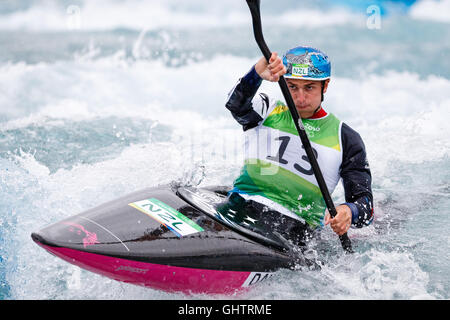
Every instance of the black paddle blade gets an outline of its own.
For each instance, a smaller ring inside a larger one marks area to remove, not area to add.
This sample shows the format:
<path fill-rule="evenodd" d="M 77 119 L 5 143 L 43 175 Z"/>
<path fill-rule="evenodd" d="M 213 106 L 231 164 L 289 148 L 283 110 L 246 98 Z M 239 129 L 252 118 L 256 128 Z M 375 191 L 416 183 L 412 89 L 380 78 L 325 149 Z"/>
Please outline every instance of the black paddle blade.
<path fill-rule="evenodd" d="M 347 234 L 348 233 L 342 234 L 344 235 L 339 236 L 340 241 L 343 248 L 346 253 L 354 253 L 351 242 Z"/>

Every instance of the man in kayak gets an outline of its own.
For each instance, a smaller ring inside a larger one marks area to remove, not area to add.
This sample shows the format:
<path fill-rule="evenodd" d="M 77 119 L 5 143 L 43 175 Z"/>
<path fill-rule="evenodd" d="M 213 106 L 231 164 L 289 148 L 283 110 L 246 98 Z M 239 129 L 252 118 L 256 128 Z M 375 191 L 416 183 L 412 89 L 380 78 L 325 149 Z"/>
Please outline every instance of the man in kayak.
<path fill-rule="evenodd" d="M 246 225 L 250 225 L 259 219 L 264 219 L 271 229 L 302 244 L 320 227 L 329 224 L 335 233 L 342 235 L 352 226 L 359 228 L 370 224 L 373 219 L 373 200 L 371 188 L 371 174 L 366 156 L 365 146 L 359 134 L 323 108 L 322 103 L 330 81 L 331 65 L 327 55 L 314 48 L 301 46 L 289 50 L 282 59 L 274 52 L 269 61 L 262 57 L 243 78 L 241 78 L 229 94 L 226 107 L 243 127 L 245 138 L 244 166 L 239 177 L 234 182 L 234 188 L 230 191 L 227 204 L 219 209 L 223 212 L 228 212 L 229 216 L 238 212 L 234 220 Z M 284 102 L 272 100 L 264 93 L 256 94 L 263 80 L 274 82 L 278 82 L 281 76 L 285 77 L 292 97 L 309 138 L 323 175 L 331 194 L 342 177 L 346 202 L 336 207 L 337 215 L 333 218 L 327 213 L 325 203 L 288 108 Z"/>

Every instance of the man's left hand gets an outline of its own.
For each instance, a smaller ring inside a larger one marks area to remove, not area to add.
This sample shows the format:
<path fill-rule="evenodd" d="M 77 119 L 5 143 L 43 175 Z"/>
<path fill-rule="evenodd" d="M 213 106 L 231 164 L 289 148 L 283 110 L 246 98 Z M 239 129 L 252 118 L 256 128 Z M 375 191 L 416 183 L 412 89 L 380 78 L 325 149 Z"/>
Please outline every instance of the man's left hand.
<path fill-rule="evenodd" d="M 328 211 L 328 209 L 326 212 L 324 224 L 326 225 L 330 224 L 330 225 L 334 232 L 340 236 L 341 235 L 345 234 L 347 232 L 351 225 L 352 217 L 351 209 L 346 205 L 339 205 L 336 209 L 337 213 L 335 217 L 331 219 L 331 216 Z"/>

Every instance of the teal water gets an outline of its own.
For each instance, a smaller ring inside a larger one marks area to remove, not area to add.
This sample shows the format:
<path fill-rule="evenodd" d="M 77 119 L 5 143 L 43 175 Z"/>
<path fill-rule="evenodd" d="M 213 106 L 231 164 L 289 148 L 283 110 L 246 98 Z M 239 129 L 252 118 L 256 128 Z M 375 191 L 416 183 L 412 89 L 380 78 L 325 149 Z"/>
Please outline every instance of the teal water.
<path fill-rule="evenodd" d="M 216 296 L 170 294 L 116 282 L 74 267 L 50 255 L 35 245 L 30 238 L 31 232 L 79 212 L 139 189 L 173 181 L 202 186 L 232 183 L 242 164 L 241 131 L 224 106 L 227 93 L 260 56 L 253 38 L 249 13 L 244 1 L 209 2 L 205 0 L 137 1 L 38 1 L 22 0 L 0 2 L 0 299 L 221 299 Z M 368 228 L 348 231 L 357 254 L 345 257 L 334 234 L 326 228 L 309 253 L 325 263 L 321 271 L 282 271 L 255 290 L 238 297 L 246 299 L 448 299 L 450 290 L 450 231 L 446 221 L 450 203 L 449 117 L 450 103 L 450 21 L 443 14 L 450 2 L 409 1 L 412 6 L 385 10 L 378 28 L 372 28 L 364 5 L 341 6 L 325 1 L 308 2 L 304 6 L 297 1 L 286 1 L 282 6 L 262 0 L 264 34 L 269 47 L 280 53 L 299 44 L 313 45 L 327 52 L 333 63 L 333 77 L 323 105 L 359 132 L 365 141 L 373 177 L 376 221 Z M 261 90 L 274 97 L 282 98 L 277 84 L 263 84 Z M 335 202 L 343 201 L 343 188 L 339 185 L 333 196 Z"/>

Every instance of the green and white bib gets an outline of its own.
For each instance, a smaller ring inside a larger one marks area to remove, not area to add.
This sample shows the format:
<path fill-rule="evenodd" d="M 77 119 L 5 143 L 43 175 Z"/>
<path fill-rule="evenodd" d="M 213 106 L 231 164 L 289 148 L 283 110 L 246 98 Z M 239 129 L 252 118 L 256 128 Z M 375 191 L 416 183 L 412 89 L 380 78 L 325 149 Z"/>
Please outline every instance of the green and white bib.
<path fill-rule="evenodd" d="M 240 175 L 234 182 L 235 189 L 242 197 L 260 202 L 295 218 L 306 222 L 313 227 L 319 226 L 324 215 L 326 207 L 316 179 L 287 106 L 279 101 L 270 108 L 266 117 L 258 126 L 245 132 L 244 155 L 244 166 Z M 302 121 L 331 195 L 340 179 L 339 171 L 342 160 L 342 145 L 340 135 L 342 122 L 332 114 L 316 119 L 303 119 Z"/>

